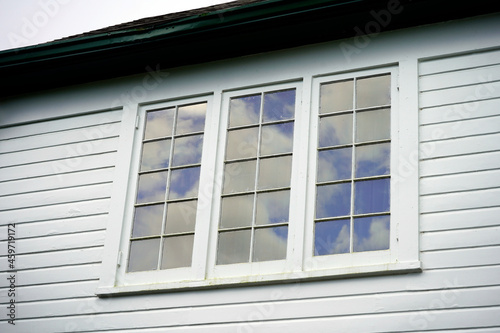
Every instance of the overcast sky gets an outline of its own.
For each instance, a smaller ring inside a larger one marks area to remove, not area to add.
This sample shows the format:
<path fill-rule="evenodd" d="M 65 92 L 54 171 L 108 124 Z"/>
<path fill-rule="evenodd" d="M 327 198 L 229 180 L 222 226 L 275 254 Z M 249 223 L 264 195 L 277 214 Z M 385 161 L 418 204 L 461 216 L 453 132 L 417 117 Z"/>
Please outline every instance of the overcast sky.
<path fill-rule="evenodd" d="M 123 0 L 0 0 L 0 50 L 4 50 L 38 44 L 73 35 L 137 19 L 208 6 L 228 2 L 228 0 Z"/>

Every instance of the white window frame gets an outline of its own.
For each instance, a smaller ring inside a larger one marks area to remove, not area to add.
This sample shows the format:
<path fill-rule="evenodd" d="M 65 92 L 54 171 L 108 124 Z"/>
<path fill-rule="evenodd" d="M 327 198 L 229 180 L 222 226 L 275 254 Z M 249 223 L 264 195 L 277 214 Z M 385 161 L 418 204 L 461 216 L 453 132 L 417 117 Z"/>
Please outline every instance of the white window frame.
<path fill-rule="evenodd" d="M 174 98 L 165 102 L 138 105 L 137 117 L 131 112 L 125 114 L 122 122 L 121 145 L 128 147 L 122 150 L 117 171 L 118 183 L 113 194 L 113 202 L 121 202 L 121 207 L 111 211 L 103 262 L 103 273 L 96 293 L 101 296 L 119 294 L 217 287 L 253 283 L 268 283 L 369 274 L 381 274 L 421 271 L 418 246 L 418 173 L 413 173 L 407 177 L 400 177 L 401 161 L 416 154 L 418 159 L 417 116 L 403 116 L 403 109 L 412 112 L 415 108 L 411 103 L 417 103 L 417 87 L 411 83 L 416 79 L 416 65 L 408 63 L 402 67 L 398 63 L 364 69 L 347 70 L 341 73 L 304 73 L 303 77 L 272 83 L 267 82 L 242 84 L 202 95 Z M 322 83 L 357 77 L 377 75 L 391 72 L 391 195 L 390 250 L 320 256 L 313 256 L 317 136 L 319 101 L 319 90 Z M 229 103 L 230 98 L 260 92 L 282 90 L 296 88 L 296 108 L 295 112 L 289 225 L 287 251 L 287 259 L 274 261 L 223 265 L 215 265 L 216 254 Z M 144 114 L 148 110 L 203 101 L 208 102 L 204 137 L 198 208 L 192 267 L 132 273 L 126 273 L 135 192 L 145 118 Z M 405 87 L 400 87 L 402 74 L 411 82 Z"/>

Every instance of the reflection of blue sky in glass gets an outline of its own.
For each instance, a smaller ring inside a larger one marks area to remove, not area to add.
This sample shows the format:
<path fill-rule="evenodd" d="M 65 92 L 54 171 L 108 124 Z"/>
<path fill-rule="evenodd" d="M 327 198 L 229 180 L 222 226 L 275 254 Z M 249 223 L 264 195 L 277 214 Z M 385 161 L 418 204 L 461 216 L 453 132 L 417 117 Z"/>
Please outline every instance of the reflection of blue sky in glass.
<path fill-rule="evenodd" d="M 355 199 L 354 208 L 355 214 L 363 214 L 381 212 L 388 212 L 390 208 L 390 181 L 389 177 L 384 179 L 380 179 L 361 181 L 355 182 Z"/>
<path fill-rule="evenodd" d="M 256 224 L 259 225 L 288 222 L 289 214 L 289 201 L 290 193 L 287 189 L 287 191 L 279 191 L 273 192 L 259 193 L 257 196 Z"/>
<path fill-rule="evenodd" d="M 293 138 L 294 122 L 288 122 L 284 123 L 270 125 L 266 125 L 262 127 L 261 141 L 261 148 L 260 152 L 261 156 L 263 155 L 267 155 L 283 153 L 291 153 L 293 148 Z"/>
<path fill-rule="evenodd" d="M 172 108 L 168 109 L 148 112 L 146 117 L 146 121 L 144 139 L 145 140 L 169 136 L 172 134 L 173 122 L 175 110 L 176 109 Z"/>
<path fill-rule="evenodd" d="M 340 111 L 347 110 L 351 110 L 353 107 L 353 80 L 335 82 L 331 83 L 326 83 L 321 85 L 320 96 L 320 113 L 327 113 Z"/>
<path fill-rule="evenodd" d="M 154 270 L 157 268 L 159 252 L 160 241 L 159 237 L 155 239 L 151 239 L 132 241 L 130 245 L 130 250 L 128 268 L 128 272 L 145 271 L 150 270 Z"/>
<path fill-rule="evenodd" d="M 141 162 L 140 171 L 146 171 L 163 168 L 168 168 L 169 163 L 171 140 L 169 139 L 167 140 L 163 140 L 151 142 L 144 143 L 143 148 Z"/>
<path fill-rule="evenodd" d="M 167 172 L 161 172 L 145 174 L 139 176 L 138 188 L 136 204 L 161 201 L 165 200 L 165 196 L 167 177 Z"/>
<path fill-rule="evenodd" d="M 261 101 L 261 94 L 249 96 L 236 98 L 231 99 L 230 103 L 229 116 L 229 127 L 243 126 L 246 125 L 257 124 L 259 120 Z"/>
<path fill-rule="evenodd" d="M 390 237 L 390 217 L 386 215 L 384 216 L 377 216 L 358 218 L 354 218 L 354 241 L 353 248 L 354 252 L 381 250 L 389 249 Z"/>
<path fill-rule="evenodd" d="M 350 215 L 351 183 L 341 183 L 339 184 L 323 185 L 317 187 L 316 212 L 316 218 L 323 218 Z"/>
<path fill-rule="evenodd" d="M 253 128 L 248 128 L 228 131 L 227 137 L 226 156 L 226 160 L 230 160 L 253 157 L 257 155 L 258 138 L 259 128 L 257 127 L 251 127 Z"/>
<path fill-rule="evenodd" d="M 177 169 L 171 171 L 171 176 L 169 192 L 168 199 L 178 199 L 185 198 L 196 197 L 198 192 L 200 171 L 200 167 L 190 167 L 192 168 Z"/>
<path fill-rule="evenodd" d="M 161 231 L 163 215 L 163 203 L 158 205 L 152 205 L 136 207 L 133 225 L 132 237 L 140 237 L 156 235 L 160 235 Z"/>
<path fill-rule="evenodd" d="M 175 134 L 177 135 L 195 132 L 200 132 L 204 130 L 205 120 L 205 116 L 207 103 L 201 103 L 197 104 L 179 107 L 177 115 L 177 124 Z"/>
<path fill-rule="evenodd" d="M 352 143 L 353 118 L 353 114 L 343 114 L 341 115 L 331 116 L 325 117 L 321 117 L 319 123 L 319 148 L 324 147 L 348 144 Z"/>
<path fill-rule="evenodd" d="M 357 80 L 356 98 L 357 108 L 362 108 L 366 107 L 386 105 L 390 104 L 390 75 L 384 75 L 380 76 L 365 78 L 361 78 Z"/>
<path fill-rule="evenodd" d="M 314 255 L 324 255 L 346 253 L 350 251 L 350 219 L 343 219 L 341 220 L 318 222 L 315 223 L 315 232 Z"/>
<path fill-rule="evenodd" d="M 265 93 L 264 97 L 263 114 L 263 122 L 276 121 L 290 119 L 294 118 L 295 104 L 295 89 L 290 90 L 282 91 L 275 92 Z"/>
<path fill-rule="evenodd" d="M 279 226 L 281 227 L 265 228 L 260 228 L 255 230 L 254 241 L 253 262 L 272 260 L 280 260 L 286 258 L 286 254 L 288 230 L 288 226 Z"/>
<path fill-rule="evenodd" d="M 381 144 L 376 144 L 356 147 L 356 177 L 365 177 L 381 175 L 388 175 L 390 172 L 390 143 L 383 143 Z"/>
<path fill-rule="evenodd" d="M 203 135 L 193 135 L 195 136 L 190 136 L 178 138 L 174 139 L 174 149 L 172 165 L 175 166 L 181 166 L 191 164 L 197 164 L 201 163 L 202 150 L 203 144 Z"/>
<path fill-rule="evenodd" d="M 340 180 L 351 179 L 352 152 L 352 148 L 340 148 L 338 149 L 323 150 L 318 152 L 317 182 L 322 182 Z"/>

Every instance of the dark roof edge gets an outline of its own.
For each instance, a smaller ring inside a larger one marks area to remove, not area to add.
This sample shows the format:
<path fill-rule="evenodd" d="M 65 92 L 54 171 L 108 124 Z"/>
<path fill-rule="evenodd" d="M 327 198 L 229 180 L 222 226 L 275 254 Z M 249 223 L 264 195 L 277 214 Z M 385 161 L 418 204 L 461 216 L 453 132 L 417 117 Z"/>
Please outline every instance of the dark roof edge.
<path fill-rule="evenodd" d="M 500 11 L 500 1 L 479 0 L 458 3 L 447 0 L 277 0 L 260 1 L 254 0 L 239 0 L 221 7 L 213 6 L 202 9 L 142 20 L 44 44 L 0 52 L 0 75 L 3 79 L 0 88 L 0 96 L 6 96 L 75 84 L 144 72 L 147 66 L 168 68 L 321 42 L 354 36 L 360 30 L 364 30 L 365 24 L 375 20 L 374 13 L 395 9 L 387 25 L 380 27 L 385 31 L 485 14 Z"/>

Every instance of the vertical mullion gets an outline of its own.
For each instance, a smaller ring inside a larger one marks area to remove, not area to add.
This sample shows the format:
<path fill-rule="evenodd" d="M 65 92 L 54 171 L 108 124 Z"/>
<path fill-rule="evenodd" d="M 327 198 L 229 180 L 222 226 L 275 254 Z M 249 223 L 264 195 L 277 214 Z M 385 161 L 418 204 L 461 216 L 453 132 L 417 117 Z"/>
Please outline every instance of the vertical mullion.
<path fill-rule="evenodd" d="M 354 211 L 355 189 L 355 181 L 354 183 L 355 175 L 356 149 L 356 132 L 357 128 L 356 124 L 357 122 L 357 118 L 356 107 L 357 109 L 356 100 L 356 92 L 357 80 L 355 77 L 353 80 L 353 111 L 352 115 L 353 119 L 352 124 L 353 128 L 352 129 L 352 151 L 351 174 L 351 196 L 350 200 L 351 204 L 350 211 L 350 218 L 349 216 L 350 222 L 350 253 L 354 252 L 353 251 L 354 231 Z"/>
<path fill-rule="evenodd" d="M 264 93 L 261 93 L 261 103 L 260 108 L 259 121 L 258 126 L 259 126 L 256 156 L 256 168 L 253 193 L 254 195 L 253 201 L 252 216 L 250 247 L 249 262 L 253 261 L 254 237 L 255 230 L 255 226 L 257 199 L 257 189 L 259 173 L 260 163 L 261 139 L 262 127 L 263 117 Z"/>
<path fill-rule="evenodd" d="M 161 268 L 163 243 L 163 236 L 165 233 L 166 226 L 167 206 L 168 197 L 170 185 L 171 171 L 173 155 L 174 145 L 174 137 L 176 132 L 177 122 L 178 106 L 175 107 L 173 122 L 171 138 L 171 143 L 169 155 L 169 165 L 167 173 L 167 181 L 164 202 L 164 209 L 162 218 L 162 222 L 160 238 L 160 242 L 158 260 L 157 267 L 158 271 Z"/>

